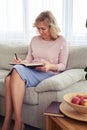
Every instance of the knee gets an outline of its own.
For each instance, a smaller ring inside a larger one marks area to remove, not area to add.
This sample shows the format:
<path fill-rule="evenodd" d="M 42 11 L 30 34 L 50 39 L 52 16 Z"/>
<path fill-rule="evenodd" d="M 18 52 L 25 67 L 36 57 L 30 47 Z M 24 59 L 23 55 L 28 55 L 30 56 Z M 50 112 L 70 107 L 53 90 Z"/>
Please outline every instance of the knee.
<path fill-rule="evenodd" d="M 5 83 L 10 82 L 10 76 L 7 76 L 5 79 Z"/>
<path fill-rule="evenodd" d="M 10 86 L 10 76 L 7 76 L 5 79 L 5 85 L 6 91 L 9 90 Z"/>
<path fill-rule="evenodd" d="M 15 79 L 21 79 L 19 73 L 15 70 L 17 69 L 13 69 L 11 75 L 11 80 L 15 81 L 13 80 Z"/>
<path fill-rule="evenodd" d="M 12 75 L 16 74 L 17 73 L 15 69 L 13 69 L 10 75 L 8 75 L 5 79 L 6 84 L 8 82 L 10 82 Z"/>
<path fill-rule="evenodd" d="M 11 76 L 12 75 L 16 75 L 17 73 L 16 69 L 13 69 L 12 72 Z"/>

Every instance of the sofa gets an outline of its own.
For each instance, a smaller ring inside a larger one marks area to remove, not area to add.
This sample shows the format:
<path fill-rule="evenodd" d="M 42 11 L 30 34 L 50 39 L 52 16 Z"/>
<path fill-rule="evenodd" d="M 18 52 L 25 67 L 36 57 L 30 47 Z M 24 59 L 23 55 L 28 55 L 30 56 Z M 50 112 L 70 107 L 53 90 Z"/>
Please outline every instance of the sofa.
<path fill-rule="evenodd" d="M 87 46 L 69 46 L 69 54 L 67 66 L 66 70 L 63 72 L 50 78 L 46 79 L 38 84 L 36 87 L 32 87 L 26 88 L 26 90 L 24 100 L 22 113 L 23 117 L 24 124 L 25 123 L 35 127 L 45 130 L 45 116 L 43 115 L 44 111 L 49 104 L 53 101 L 63 101 L 63 97 L 66 93 L 73 92 L 86 92 L 87 90 L 87 80 L 85 80 L 85 74 L 84 69 L 87 65 Z M 4 81 L 5 77 L 11 68 L 12 66 L 9 64 L 11 60 L 15 53 L 16 52 L 21 59 L 24 59 L 27 53 L 28 43 L 8 43 L 10 44 L 2 43 L 4 44 L 0 44 L 0 115 L 4 116 L 4 112 L 5 108 L 4 109 L 5 97 L 5 88 Z M 13 118 L 14 120 L 14 115 Z"/>

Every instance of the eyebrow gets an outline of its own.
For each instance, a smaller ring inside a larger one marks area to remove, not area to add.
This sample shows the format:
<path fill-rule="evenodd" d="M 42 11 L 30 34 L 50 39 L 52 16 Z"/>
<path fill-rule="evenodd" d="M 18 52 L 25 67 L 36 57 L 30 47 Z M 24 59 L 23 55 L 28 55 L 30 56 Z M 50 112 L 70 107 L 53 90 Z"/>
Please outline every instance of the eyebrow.
<path fill-rule="evenodd" d="M 44 30 L 48 28 L 44 27 L 37 27 L 37 29 L 41 29 Z"/>

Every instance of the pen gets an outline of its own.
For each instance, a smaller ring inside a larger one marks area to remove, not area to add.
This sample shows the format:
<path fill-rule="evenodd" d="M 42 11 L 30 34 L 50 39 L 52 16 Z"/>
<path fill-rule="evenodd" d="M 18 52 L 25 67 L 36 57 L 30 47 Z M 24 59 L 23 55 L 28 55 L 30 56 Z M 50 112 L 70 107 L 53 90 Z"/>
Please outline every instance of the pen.
<path fill-rule="evenodd" d="M 17 54 L 15 52 L 15 56 L 18 61 L 18 59 Z"/>

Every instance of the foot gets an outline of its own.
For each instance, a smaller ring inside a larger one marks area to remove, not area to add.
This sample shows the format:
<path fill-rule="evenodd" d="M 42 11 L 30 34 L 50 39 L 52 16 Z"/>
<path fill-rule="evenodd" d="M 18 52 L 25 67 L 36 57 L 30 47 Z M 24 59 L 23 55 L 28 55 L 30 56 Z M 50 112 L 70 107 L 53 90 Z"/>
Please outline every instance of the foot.
<path fill-rule="evenodd" d="M 14 128 L 13 130 L 24 130 L 24 124 L 22 123 L 15 123 Z"/>
<path fill-rule="evenodd" d="M 2 126 L 1 130 L 11 130 L 11 128 L 10 123 L 4 122 Z"/>
<path fill-rule="evenodd" d="M 1 130 L 11 130 L 11 127 L 9 126 L 2 126 Z"/>

